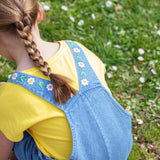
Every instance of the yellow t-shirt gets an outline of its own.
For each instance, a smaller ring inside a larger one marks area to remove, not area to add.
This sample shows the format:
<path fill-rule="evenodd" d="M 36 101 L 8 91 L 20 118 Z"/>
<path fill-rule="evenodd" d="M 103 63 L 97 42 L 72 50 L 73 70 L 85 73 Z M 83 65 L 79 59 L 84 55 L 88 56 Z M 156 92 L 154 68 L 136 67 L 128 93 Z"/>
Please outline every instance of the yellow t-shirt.
<path fill-rule="evenodd" d="M 39 149 L 46 155 L 53 158 L 62 160 L 63 159 L 67 159 L 71 156 L 72 150 L 72 137 L 71 130 L 64 112 L 55 106 L 51 104 L 45 100 L 32 93 L 28 90 L 19 85 L 8 82 L 0 87 L 0 129 L 5 135 L 9 140 L 16 142 L 22 140 L 24 131 L 27 130 L 31 135 L 34 139 Z M 68 45 L 63 41 L 59 41 L 60 45 L 58 52 L 54 55 L 47 61 L 49 64 L 53 72 L 63 75 L 70 78 L 74 82 L 70 85 L 76 89 L 79 90 L 78 76 L 74 60 L 70 49 Z M 99 79 L 106 89 L 110 92 L 105 81 L 104 75 L 105 71 L 104 65 L 100 59 L 89 50 L 81 44 L 77 42 L 83 50 L 88 60 Z M 49 79 L 50 78 L 45 76 L 35 67 L 22 72 L 29 74 L 45 79 Z"/>

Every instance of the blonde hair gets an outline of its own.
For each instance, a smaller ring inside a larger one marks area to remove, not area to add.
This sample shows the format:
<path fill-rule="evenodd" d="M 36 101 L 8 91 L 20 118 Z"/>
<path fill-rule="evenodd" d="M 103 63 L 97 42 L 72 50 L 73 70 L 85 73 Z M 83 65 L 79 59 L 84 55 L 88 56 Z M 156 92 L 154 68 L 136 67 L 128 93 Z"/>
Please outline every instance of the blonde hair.
<path fill-rule="evenodd" d="M 73 93 L 75 96 L 77 91 L 68 84 L 69 83 L 71 82 L 71 80 L 63 76 L 52 73 L 51 69 L 48 64 L 43 58 L 40 54 L 40 52 L 37 48 L 37 46 L 33 39 L 32 32 L 31 34 L 32 27 L 35 23 L 37 18 L 38 12 L 40 5 L 36 0 L 0 0 L 0 31 L 2 31 L 15 32 L 17 36 L 18 36 L 23 40 L 25 48 L 30 58 L 33 62 L 35 66 L 39 68 L 39 69 L 45 76 L 49 76 L 53 85 L 54 97 L 55 101 L 58 103 L 63 104 L 61 103 L 66 103 Z"/>

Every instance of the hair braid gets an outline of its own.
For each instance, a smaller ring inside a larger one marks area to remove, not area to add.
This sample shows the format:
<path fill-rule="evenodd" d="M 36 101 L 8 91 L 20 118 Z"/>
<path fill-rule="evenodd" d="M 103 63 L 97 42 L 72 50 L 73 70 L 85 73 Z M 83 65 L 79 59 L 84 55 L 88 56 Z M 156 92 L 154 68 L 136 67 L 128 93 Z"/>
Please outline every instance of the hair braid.
<path fill-rule="evenodd" d="M 40 52 L 37 48 L 37 47 L 36 43 L 33 41 L 33 37 L 31 32 L 32 28 L 32 20 L 28 14 L 25 14 L 23 20 L 15 23 L 16 27 L 16 30 L 18 34 L 23 41 L 25 46 L 26 51 L 27 51 L 29 56 L 32 60 L 35 66 L 37 66 L 42 72 L 45 76 L 49 76 L 53 85 L 54 95 L 54 97 L 55 101 L 61 104 L 64 103 L 66 103 L 73 93 L 73 95 L 76 95 L 76 90 L 69 85 L 68 83 L 72 82 L 71 81 L 71 80 L 63 76 L 55 74 L 52 73 L 51 69 L 46 61 L 45 62 L 43 58 L 40 54 Z"/>

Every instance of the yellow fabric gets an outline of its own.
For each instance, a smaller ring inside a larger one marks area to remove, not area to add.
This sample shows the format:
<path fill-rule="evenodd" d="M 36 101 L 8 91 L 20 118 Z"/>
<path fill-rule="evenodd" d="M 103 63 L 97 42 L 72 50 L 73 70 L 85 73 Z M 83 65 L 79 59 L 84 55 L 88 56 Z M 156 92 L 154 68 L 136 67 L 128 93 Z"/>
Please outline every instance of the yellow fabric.
<path fill-rule="evenodd" d="M 19 85 L 11 83 L 6 83 L 0 87 L 0 129 L 5 135 L 8 139 L 15 142 L 20 141 L 23 137 L 23 131 L 27 130 L 31 134 L 35 141 L 39 149 L 46 155 L 60 160 L 69 158 L 72 152 L 72 137 L 70 127 L 63 111 L 62 111 L 48 102 L 41 98 Z M 48 62 L 53 72 L 66 76 L 73 80 L 72 87 L 79 90 L 78 76 L 74 60 L 70 49 L 68 45 L 64 41 L 60 41 L 60 48 L 57 53 L 50 58 L 47 62 Z M 85 53 L 87 58 L 101 82 L 106 88 L 110 92 L 105 81 L 104 75 L 105 71 L 104 64 L 100 61 L 98 57 L 82 45 L 78 43 L 81 47 Z M 32 68 L 22 72 L 29 74 L 46 79 L 50 79 L 45 76 L 36 68 Z"/>

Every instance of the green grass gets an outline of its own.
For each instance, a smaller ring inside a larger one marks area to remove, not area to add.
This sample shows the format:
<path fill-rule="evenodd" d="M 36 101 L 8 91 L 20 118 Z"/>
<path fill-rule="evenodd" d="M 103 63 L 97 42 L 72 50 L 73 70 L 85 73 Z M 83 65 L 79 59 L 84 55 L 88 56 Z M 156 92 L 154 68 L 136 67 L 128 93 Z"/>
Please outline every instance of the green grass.
<path fill-rule="evenodd" d="M 160 9 L 159 0 L 112 0 L 113 5 L 108 8 L 105 5 L 106 0 L 53 0 L 45 0 L 43 1 L 52 8 L 46 12 L 47 16 L 47 20 L 46 24 L 42 23 L 39 25 L 42 38 L 48 41 L 56 41 L 64 39 L 68 39 L 78 41 L 94 52 L 106 65 L 106 72 L 112 74 L 111 79 L 106 76 L 106 80 L 114 96 L 123 107 L 130 106 L 133 114 L 133 120 L 132 118 L 134 143 L 131 154 L 128 159 L 131 160 L 147 160 L 151 159 L 156 160 L 160 159 L 160 97 L 160 89 L 156 89 L 156 87 L 160 86 L 160 37 L 157 33 L 160 28 Z M 7 61 L 1 57 L 0 60 L 0 81 L 6 81 L 9 73 L 12 73 L 15 68 L 15 64 Z M 141 62 L 137 58 L 140 56 L 138 52 L 139 47 L 140 48 L 144 49 L 145 53 L 141 56 L 145 59 Z M 67 11 L 61 10 L 62 4 L 68 7 Z M 143 120 L 143 124 L 138 124 L 136 120 L 138 118 Z M 80 26 L 78 24 L 79 20 L 84 20 L 84 25 Z M 139 80 L 140 76 L 145 78 L 145 82 L 141 83 Z M 75 22 L 70 21 L 70 16 L 75 17 Z M 112 70 L 112 66 L 117 66 L 117 71 Z M 96 19 L 92 19 L 91 15 L 95 13 Z M 152 68 L 156 71 L 156 75 L 151 72 Z M 119 5 L 120 9 L 117 12 L 116 10 Z M 120 48 L 114 46 L 119 44 Z M 108 41 L 112 44 L 107 45 Z M 153 64 L 150 64 L 152 60 Z"/>

